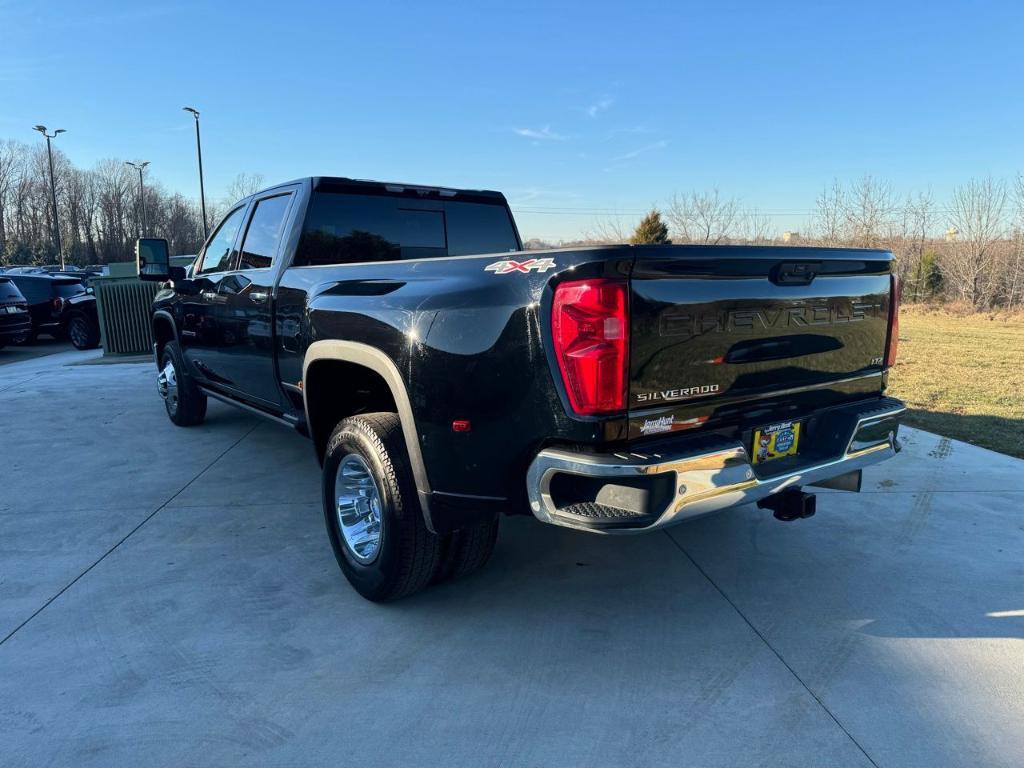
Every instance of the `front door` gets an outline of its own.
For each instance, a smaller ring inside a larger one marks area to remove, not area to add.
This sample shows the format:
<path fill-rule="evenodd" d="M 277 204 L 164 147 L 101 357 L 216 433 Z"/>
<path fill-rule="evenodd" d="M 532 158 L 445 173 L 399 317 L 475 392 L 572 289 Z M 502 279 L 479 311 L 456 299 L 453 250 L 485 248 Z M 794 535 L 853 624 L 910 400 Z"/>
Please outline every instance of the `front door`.
<path fill-rule="evenodd" d="M 234 209 L 223 219 L 197 260 L 197 268 L 187 294 L 182 295 L 180 306 L 181 313 L 179 338 L 183 354 L 190 368 L 202 379 L 210 383 L 223 385 L 228 384 L 221 366 L 223 335 L 217 318 L 219 306 L 224 302 L 220 292 L 221 283 L 231 267 L 235 253 L 234 248 L 243 221 L 246 207 L 242 205 Z"/>
<path fill-rule="evenodd" d="M 272 408 L 281 408 L 282 398 L 274 358 L 273 301 L 275 270 L 294 195 L 287 191 L 272 193 L 252 201 L 248 223 L 243 234 L 235 269 L 221 281 L 219 293 L 222 302 L 218 308 L 218 319 L 224 341 L 221 351 L 222 373 L 239 393 Z"/>

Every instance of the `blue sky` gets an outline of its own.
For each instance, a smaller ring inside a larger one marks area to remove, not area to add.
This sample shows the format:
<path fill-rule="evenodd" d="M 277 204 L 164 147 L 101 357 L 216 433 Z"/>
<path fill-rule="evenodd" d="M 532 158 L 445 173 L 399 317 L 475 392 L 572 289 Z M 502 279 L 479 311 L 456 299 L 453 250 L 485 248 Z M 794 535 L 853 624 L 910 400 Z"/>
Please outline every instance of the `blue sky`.
<path fill-rule="evenodd" d="M 639 212 L 679 191 L 717 187 L 770 214 L 778 230 L 798 229 L 824 184 L 869 174 L 886 179 L 900 192 L 930 188 L 942 199 L 956 182 L 978 175 L 1011 176 L 1024 169 L 1024 57 L 1024 2 L 589 3 L 343 3 L 29 2 L 0 0 L 0 137 L 38 141 L 30 126 L 40 122 L 69 130 L 58 143 L 76 164 L 87 167 L 106 157 L 151 160 L 152 174 L 169 188 L 197 195 L 192 118 L 180 109 L 187 103 L 201 109 L 208 196 L 217 197 L 238 172 L 261 173 L 270 182 L 317 173 L 503 190 L 513 203 L 524 237 L 568 238 L 593 227 L 596 211 Z"/>

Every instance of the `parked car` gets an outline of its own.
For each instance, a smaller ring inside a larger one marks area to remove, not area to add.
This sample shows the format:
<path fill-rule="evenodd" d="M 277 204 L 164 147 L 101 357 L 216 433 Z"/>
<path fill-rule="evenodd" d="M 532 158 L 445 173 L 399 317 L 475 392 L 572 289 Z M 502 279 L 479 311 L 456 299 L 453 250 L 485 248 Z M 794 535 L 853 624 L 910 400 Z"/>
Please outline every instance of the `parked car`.
<path fill-rule="evenodd" d="M 511 212 L 502 194 L 328 178 L 307 178 L 258 192 L 233 206 L 202 248 L 192 277 L 170 265 L 166 240 L 139 240 L 137 256 L 141 279 L 166 281 L 151 307 L 158 388 L 172 423 L 186 427 L 203 421 L 211 397 L 291 426 L 311 437 L 322 466 L 322 496 L 328 536 L 340 568 L 357 591 L 370 600 L 390 600 L 481 567 L 492 553 L 500 514 L 533 514 L 540 522 L 602 534 L 642 533 L 751 501 L 785 521 L 808 517 L 816 511 L 809 485 L 859 491 L 862 468 L 896 455 L 903 403 L 886 395 L 887 375 L 896 357 L 898 294 L 890 253 L 879 250 L 720 246 L 601 246 L 524 252 Z"/>
<path fill-rule="evenodd" d="M 23 342 L 30 335 L 32 324 L 27 301 L 13 281 L 7 277 L 0 274 L 0 349 L 9 344 L 15 344 Z"/>
<path fill-rule="evenodd" d="M 99 345 L 100 334 L 95 297 L 78 278 L 46 274 L 6 273 L 6 277 L 18 286 L 28 303 L 32 321 L 31 330 L 26 340 L 31 342 L 41 334 L 47 334 L 55 338 L 69 338 L 77 349 L 90 349 Z"/>
<path fill-rule="evenodd" d="M 92 278 L 109 273 L 109 267 L 100 267 L 96 268 L 88 267 L 68 267 L 64 269 L 56 268 L 48 268 L 44 271 L 52 276 L 69 277 L 79 279 L 86 287 L 90 287 Z"/>

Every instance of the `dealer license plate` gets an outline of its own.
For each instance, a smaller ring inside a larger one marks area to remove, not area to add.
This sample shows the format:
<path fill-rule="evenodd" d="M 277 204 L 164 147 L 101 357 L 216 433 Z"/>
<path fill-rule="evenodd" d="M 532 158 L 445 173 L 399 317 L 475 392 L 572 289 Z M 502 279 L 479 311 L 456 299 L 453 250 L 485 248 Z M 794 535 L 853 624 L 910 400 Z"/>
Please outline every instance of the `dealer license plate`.
<path fill-rule="evenodd" d="M 763 427 L 754 431 L 752 453 L 752 458 L 754 464 L 797 454 L 801 425 L 800 421 L 787 421 Z"/>

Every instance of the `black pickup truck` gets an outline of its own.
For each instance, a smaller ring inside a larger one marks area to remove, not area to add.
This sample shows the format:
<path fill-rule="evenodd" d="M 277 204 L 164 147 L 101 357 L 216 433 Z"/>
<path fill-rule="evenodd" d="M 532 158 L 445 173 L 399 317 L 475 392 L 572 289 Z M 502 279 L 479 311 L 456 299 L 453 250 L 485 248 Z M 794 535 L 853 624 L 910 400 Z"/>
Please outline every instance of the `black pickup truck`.
<path fill-rule="evenodd" d="M 480 567 L 493 551 L 500 514 L 531 514 L 546 523 L 611 535 L 649 531 L 714 511 L 754 501 L 785 521 L 814 514 L 813 485 L 859 491 L 861 468 L 895 455 L 902 403 L 884 394 L 896 352 L 898 292 L 889 252 L 873 250 L 717 246 L 604 246 L 525 252 L 507 203 L 500 193 L 317 177 L 282 184 L 250 196 L 231 208 L 204 246 L 191 274 L 170 265 L 165 240 L 140 239 L 136 253 L 142 278 L 167 281 L 151 308 L 159 391 L 175 425 L 201 423 L 210 396 L 293 427 L 311 438 L 323 468 L 323 506 L 328 535 L 341 570 L 363 597 L 390 600 Z"/>

